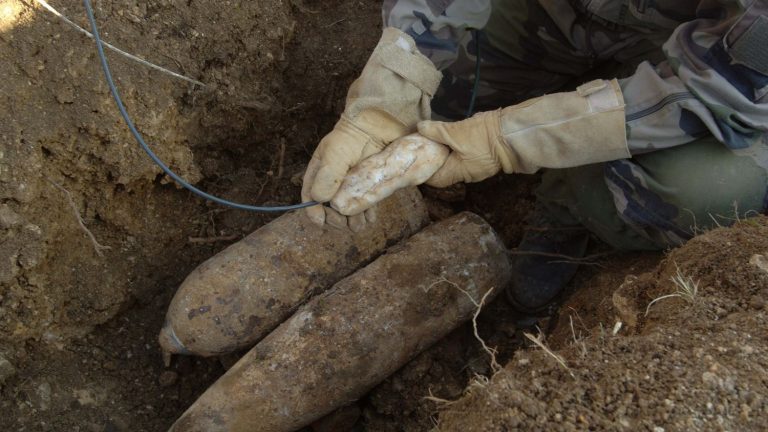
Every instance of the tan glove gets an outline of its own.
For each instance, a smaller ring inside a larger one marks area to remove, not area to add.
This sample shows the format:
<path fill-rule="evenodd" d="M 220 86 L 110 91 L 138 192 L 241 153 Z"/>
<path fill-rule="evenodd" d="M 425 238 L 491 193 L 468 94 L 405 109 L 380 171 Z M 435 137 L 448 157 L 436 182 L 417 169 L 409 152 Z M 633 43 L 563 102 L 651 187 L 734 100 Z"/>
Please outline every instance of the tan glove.
<path fill-rule="evenodd" d="M 430 101 L 442 77 L 429 59 L 419 53 L 412 38 L 398 29 L 385 27 L 382 36 L 358 79 L 351 86 L 347 95 L 345 110 L 333 130 L 321 140 L 306 170 L 302 190 L 302 200 L 309 201 L 327 202 L 335 195 L 349 169 L 365 158 L 380 151 L 393 140 L 415 131 L 417 122 L 431 118 Z M 348 219 L 328 207 L 314 206 L 306 210 L 307 215 L 317 224 L 327 223 L 339 227 L 347 227 L 358 230 L 366 223 L 366 216 L 359 214 Z M 373 218 L 370 209 L 367 218 Z"/>
<path fill-rule="evenodd" d="M 502 170 L 506 173 L 533 173 L 542 168 L 566 168 L 630 157 L 626 139 L 624 107 L 623 97 L 617 81 L 596 80 L 582 85 L 573 92 L 550 94 L 499 110 L 479 113 L 469 119 L 452 123 L 426 121 L 419 123 L 418 130 L 421 135 L 451 147 L 452 152 L 445 163 L 426 183 L 436 187 L 445 187 L 458 182 L 477 182 L 492 176 Z"/>

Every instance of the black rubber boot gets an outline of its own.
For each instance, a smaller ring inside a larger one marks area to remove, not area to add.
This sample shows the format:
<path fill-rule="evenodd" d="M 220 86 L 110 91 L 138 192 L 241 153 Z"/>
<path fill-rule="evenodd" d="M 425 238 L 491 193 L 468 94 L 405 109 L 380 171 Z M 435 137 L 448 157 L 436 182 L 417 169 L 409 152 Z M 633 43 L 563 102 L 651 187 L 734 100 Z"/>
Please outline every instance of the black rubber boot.
<path fill-rule="evenodd" d="M 578 259 L 585 255 L 590 233 L 582 226 L 564 226 L 556 222 L 540 205 L 527 220 L 528 226 L 519 245 L 511 259 L 513 272 L 512 281 L 506 292 L 509 301 L 521 315 L 521 325 L 528 321 L 535 322 L 537 318 L 549 315 L 548 307 L 574 276 L 578 267 L 578 263 L 568 262 L 568 257 Z"/>

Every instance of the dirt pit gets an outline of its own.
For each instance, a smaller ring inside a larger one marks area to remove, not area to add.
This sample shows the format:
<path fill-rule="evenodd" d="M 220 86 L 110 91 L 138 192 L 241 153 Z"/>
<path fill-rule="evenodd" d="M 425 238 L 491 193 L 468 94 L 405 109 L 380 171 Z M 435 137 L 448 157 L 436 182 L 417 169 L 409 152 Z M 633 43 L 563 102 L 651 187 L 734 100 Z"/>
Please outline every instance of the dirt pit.
<path fill-rule="evenodd" d="M 207 204 L 171 184 L 137 147 L 117 113 L 99 69 L 93 43 L 30 0 L 0 0 L 0 110 L 6 114 L 0 128 L 0 358 L 0 431 L 164 431 L 238 356 L 206 359 L 179 356 L 164 369 L 155 337 L 176 287 L 197 264 L 275 217 L 230 210 Z M 618 255 L 580 273 L 573 294 L 546 327 L 546 345 L 562 356 L 567 369 L 532 345 L 516 328 L 502 298 L 486 307 L 478 320 L 479 332 L 505 369 L 495 375 L 469 324 L 461 327 L 401 369 L 361 400 L 311 427 L 316 431 L 385 431 L 542 429 L 545 422 L 577 429 L 761 429 L 759 419 L 765 416 L 766 375 L 765 290 L 768 284 L 754 255 L 768 254 L 764 219 L 732 229 L 712 232 L 670 255 L 655 271 L 661 255 Z M 147 3 L 104 0 L 94 4 L 105 41 L 206 84 L 198 87 L 109 53 L 112 69 L 130 113 L 149 142 L 169 165 L 202 188 L 230 199 L 259 204 L 286 204 L 298 201 L 302 171 L 318 141 L 336 123 L 349 82 L 355 78 L 380 34 L 379 1 L 274 0 L 259 2 L 165 1 Z M 465 208 L 482 216 L 496 228 L 510 248 L 519 241 L 525 215 L 532 209 L 534 177 L 503 177 L 449 192 L 425 190 L 435 220 Z M 645 304 L 675 290 L 668 278 L 676 274 L 675 262 L 683 275 L 699 282 L 700 292 L 691 305 L 677 297 L 657 301 L 645 318 Z M 82 27 L 87 27 L 80 1 L 64 0 L 51 4 Z M 614 337 L 615 322 L 624 324 Z"/>

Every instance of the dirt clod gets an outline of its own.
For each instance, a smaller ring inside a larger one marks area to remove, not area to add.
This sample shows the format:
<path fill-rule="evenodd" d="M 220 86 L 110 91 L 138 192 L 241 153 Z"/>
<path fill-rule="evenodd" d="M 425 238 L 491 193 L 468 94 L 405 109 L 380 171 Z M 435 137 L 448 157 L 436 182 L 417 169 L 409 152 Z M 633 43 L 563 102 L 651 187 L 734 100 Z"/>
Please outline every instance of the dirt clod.
<path fill-rule="evenodd" d="M 18 372 L 11 362 L 4 357 L 0 355 L 0 386 L 7 380 L 12 377 Z"/>
<path fill-rule="evenodd" d="M 159 376 L 158 381 L 160 387 L 165 388 L 172 386 L 178 381 L 179 376 L 177 372 L 173 371 L 165 371 Z"/>

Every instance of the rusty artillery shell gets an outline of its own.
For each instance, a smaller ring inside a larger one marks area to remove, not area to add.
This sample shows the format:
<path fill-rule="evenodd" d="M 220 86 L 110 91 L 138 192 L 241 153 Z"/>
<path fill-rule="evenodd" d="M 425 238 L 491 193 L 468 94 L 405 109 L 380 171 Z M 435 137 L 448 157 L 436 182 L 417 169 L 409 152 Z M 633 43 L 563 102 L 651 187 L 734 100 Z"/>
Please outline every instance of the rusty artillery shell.
<path fill-rule="evenodd" d="M 309 301 L 290 318 L 260 342 L 204 393 L 171 427 L 171 432 L 285 432 L 295 430 L 360 397 L 415 356 L 472 316 L 476 309 L 472 299 L 478 302 L 490 289 L 493 295 L 503 289 L 512 275 L 502 241 L 480 216 L 465 212 L 435 224 L 396 246 L 372 263 L 334 285 L 331 289 Z"/>
<path fill-rule="evenodd" d="M 377 257 L 389 246 L 413 234 L 428 222 L 428 215 L 420 194 L 416 188 L 407 188 L 383 201 L 378 210 L 379 218 L 359 233 L 328 227 L 319 227 L 299 212 L 283 215 L 203 263 L 192 272 L 180 286 L 169 307 L 159 341 L 165 353 L 192 354 L 205 356 L 221 354 L 252 346 L 293 313 L 300 304 L 312 295 L 322 291 Z"/>

